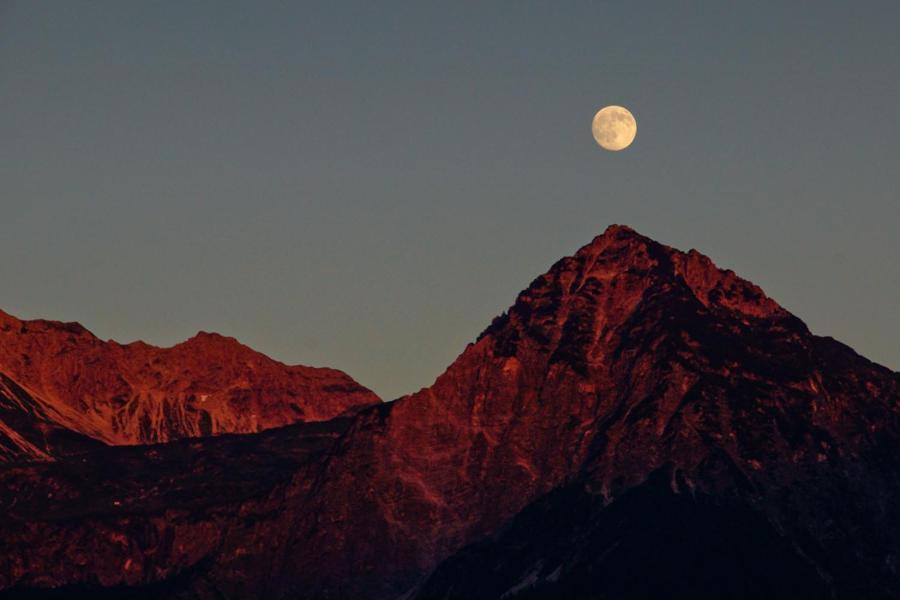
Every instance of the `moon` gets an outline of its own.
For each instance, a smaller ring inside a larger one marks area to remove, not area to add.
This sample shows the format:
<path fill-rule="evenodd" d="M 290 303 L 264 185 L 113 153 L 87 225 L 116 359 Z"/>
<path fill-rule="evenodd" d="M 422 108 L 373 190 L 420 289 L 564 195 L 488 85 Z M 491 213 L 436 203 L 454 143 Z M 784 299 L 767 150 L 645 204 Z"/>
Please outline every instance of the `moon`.
<path fill-rule="evenodd" d="M 597 143 L 606 150 L 619 151 L 628 147 L 633 141 L 636 135 L 637 128 L 635 118 L 629 110 L 623 107 L 615 105 L 611 105 L 603 108 L 596 113 L 592 122 L 592 134 Z"/>

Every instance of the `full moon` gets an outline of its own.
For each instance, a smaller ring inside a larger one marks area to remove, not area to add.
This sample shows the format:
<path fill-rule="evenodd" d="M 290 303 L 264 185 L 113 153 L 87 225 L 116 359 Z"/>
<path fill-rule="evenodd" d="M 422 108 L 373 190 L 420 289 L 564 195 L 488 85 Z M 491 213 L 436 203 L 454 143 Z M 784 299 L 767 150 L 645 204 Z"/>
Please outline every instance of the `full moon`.
<path fill-rule="evenodd" d="M 597 112 L 592 121 L 592 129 L 593 137 L 600 146 L 611 151 L 619 151 L 625 149 L 633 142 L 637 132 L 636 120 L 630 111 L 623 107 L 614 105 L 610 105 L 603 108 Z"/>

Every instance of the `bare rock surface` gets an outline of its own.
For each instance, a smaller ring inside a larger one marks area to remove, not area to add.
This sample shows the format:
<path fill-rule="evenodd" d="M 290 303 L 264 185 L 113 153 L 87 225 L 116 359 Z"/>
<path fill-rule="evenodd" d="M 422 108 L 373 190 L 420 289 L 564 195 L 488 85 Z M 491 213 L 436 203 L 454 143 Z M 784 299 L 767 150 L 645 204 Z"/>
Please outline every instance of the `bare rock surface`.
<path fill-rule="evenodd" d="M 42 320 L 22 321 L 0 311 L 0 460 L 51 455 L 46 444 L 31 436 L 14 431 L 15 412 L 25 412 L 49 428 L 64 429 L 112 445 L 152 443 L 226 433 L 251 433 L 295 423 L 326 420 L 380 402 L 376 395 L 341 372 L 333 369 L 283 365 L 229 338 L 205 332 L 170 348 L 160 348 L 139 342 L 124 345 L 99 339 L 78 324 Z"/>

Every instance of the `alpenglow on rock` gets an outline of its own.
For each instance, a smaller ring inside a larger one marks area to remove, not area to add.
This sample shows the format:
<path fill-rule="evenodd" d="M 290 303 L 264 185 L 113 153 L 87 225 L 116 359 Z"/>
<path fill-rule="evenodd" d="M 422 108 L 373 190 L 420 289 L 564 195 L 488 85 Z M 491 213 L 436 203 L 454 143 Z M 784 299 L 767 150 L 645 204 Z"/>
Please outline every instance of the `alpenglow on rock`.
<path fill-rule="evenodd" d="M 140 342 L 124 345 L 100 340 L 78 324 L 40 320 L 22 321 L 0 311 L 0 460 L 19 457 L 48 458 L 84 437 L 115 445 L 165 442 L 176 439 L 231 433 L 250 433 L 294 423 L 325 420 L 381 402 L 376 395 L 339 370 L 283 365 L 229 338 L 205 332 L 170 348 L 159 348 Z"/>
<path fill-rule="evenodd" d="M 0 538 L 10 541 L 0 564 L 0 586 L 25 592 L 54 586 L 78 593 L 102 586 L 161 597 L 292 598 L 644 598 L 665 591 L 673 597 L 897 598 L 900 582 L 895 565 L 900 552 L 900 375 L 873 363 L 831 338 L 818 337 L 755 286 L 696 252 L 679 252 L 621 226 L 614 226 L 537 278 L 429 388 L 387 404 L 380 404 L 343 419 L 198 442 L 189 450 L 189 479 L 163 450 L 108 448 L 79 455 L 78 466 L 65 459 L 4 472 L 0 488 L 29 494 L 34 503 L 1 498 Z M 94 460 L 129 476 L 94 475 L 90 485 L 80 485 L 69 475 Z"/>

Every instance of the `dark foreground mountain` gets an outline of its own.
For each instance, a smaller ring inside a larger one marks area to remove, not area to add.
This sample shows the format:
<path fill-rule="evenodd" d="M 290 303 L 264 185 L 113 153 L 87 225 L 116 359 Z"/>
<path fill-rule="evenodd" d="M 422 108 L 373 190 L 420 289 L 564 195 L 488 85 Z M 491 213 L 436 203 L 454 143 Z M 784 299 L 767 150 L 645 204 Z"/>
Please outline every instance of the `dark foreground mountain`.
<path fill-rule="evenodd" d="M 695 252 L 681 253 L 616 225 L 536 280 L 430 388 L 333 424 L 305 425 L 260 434 L 176 442 L 190 451 L 183 467 L 169 459 L 172 446 L 89 449 L 48 464 L 11 466 L 3 473 L 0 584 L 11 596 L 38 597 L 89 593 L 108 597 L 299 598 L 642 598 L 666 596 L 704 598 L 900 598 L 900 375 L 866 360 L 836 341 L 818 337 L 754 286 Z"/>

